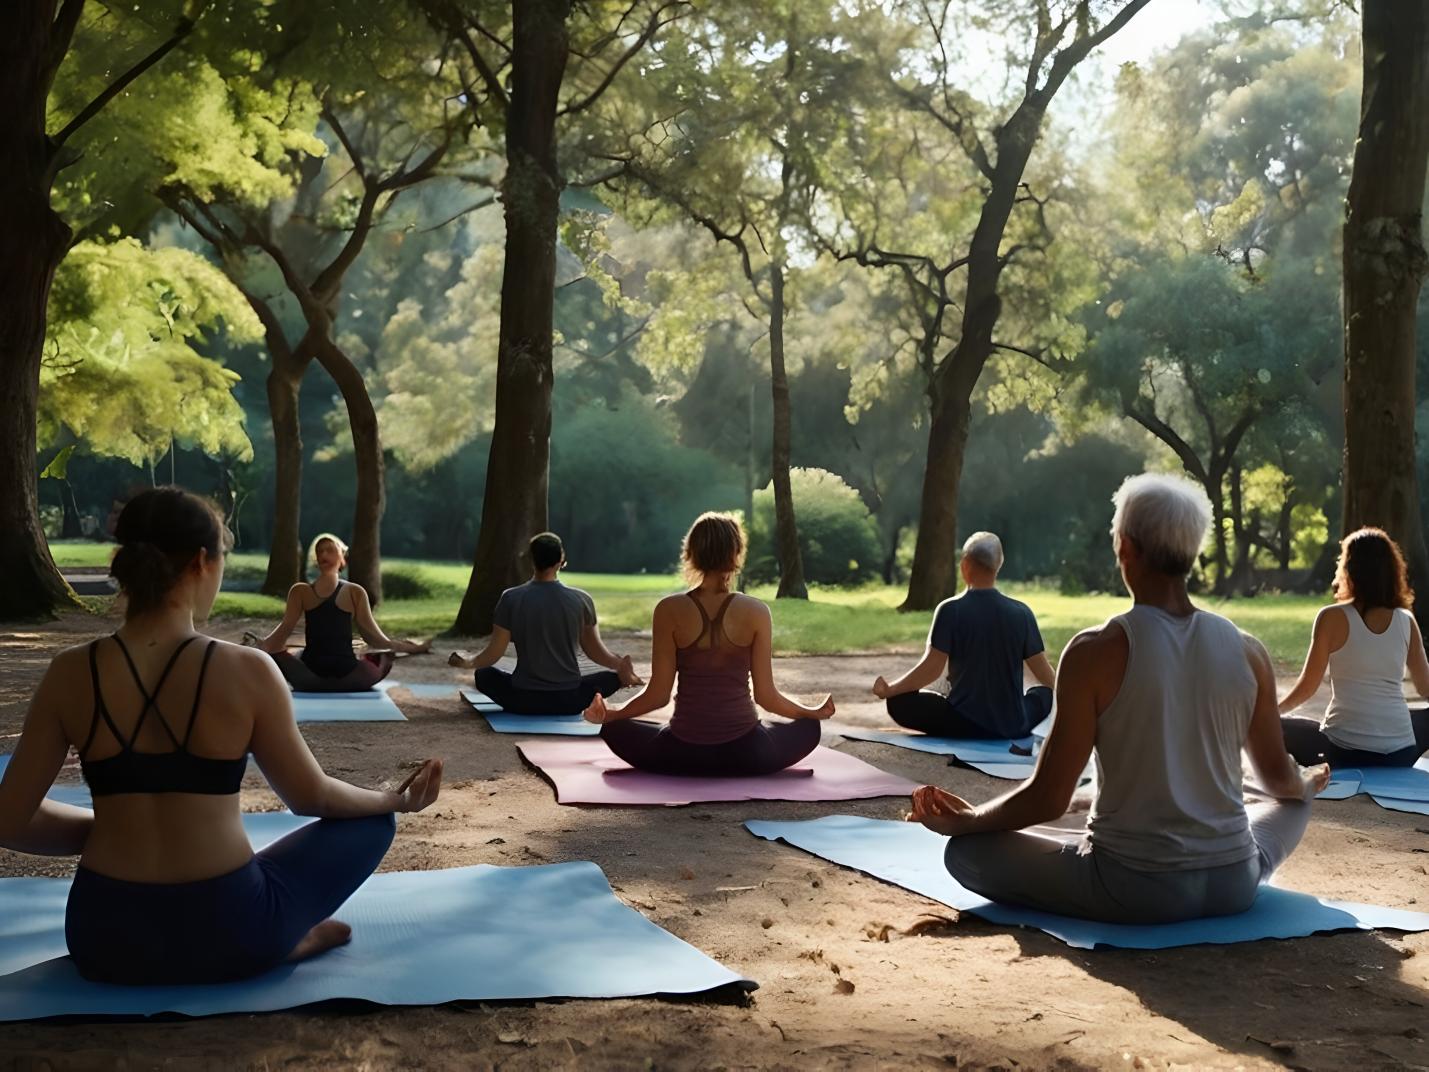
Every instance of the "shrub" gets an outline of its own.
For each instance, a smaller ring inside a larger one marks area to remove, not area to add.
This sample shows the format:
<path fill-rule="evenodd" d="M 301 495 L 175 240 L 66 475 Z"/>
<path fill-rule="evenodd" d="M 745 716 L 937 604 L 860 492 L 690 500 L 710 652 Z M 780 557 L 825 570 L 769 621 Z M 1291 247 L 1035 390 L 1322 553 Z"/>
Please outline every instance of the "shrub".
<path fill-rule="evenodd" d="M 838 585 L 854 585 L 876 578 L 881 556 L 877 525 L 857 492 L 839 476 L 823 469 L 791 469 L 791 482 L 805 577 L 809 582 Z M 771 484 L 754 495 L 754 515 L 746 573 L 755 582 L 770 582 L 778 578 L 774 536 L 775 524 L 774 496 Z"/>

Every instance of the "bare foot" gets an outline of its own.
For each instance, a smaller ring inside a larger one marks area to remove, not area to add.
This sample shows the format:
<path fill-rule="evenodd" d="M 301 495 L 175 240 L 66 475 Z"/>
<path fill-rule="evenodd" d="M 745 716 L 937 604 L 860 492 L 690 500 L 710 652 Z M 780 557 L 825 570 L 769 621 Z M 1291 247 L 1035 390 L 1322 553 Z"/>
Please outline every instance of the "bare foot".
<path fill-rule="evenodd" d="M 297 962 L 310 958 L 328 950 L 349 943 L 351 936 L 351 926 L 331 918 L 316 924 L 300 941 L 286 959 L 289 962 Z"/>

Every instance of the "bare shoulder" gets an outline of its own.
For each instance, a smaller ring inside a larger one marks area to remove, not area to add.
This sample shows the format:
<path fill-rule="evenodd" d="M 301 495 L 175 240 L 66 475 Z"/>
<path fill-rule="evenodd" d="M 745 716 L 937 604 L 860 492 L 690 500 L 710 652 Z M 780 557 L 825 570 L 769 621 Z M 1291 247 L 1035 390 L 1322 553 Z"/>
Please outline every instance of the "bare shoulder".
<path fill-rule="evenodd" d="M 80 695 L 81 688 L 87 688 L 91 678 L 89 667 L 89 662 L 95 642 L 91 641 L 64 649 L 53 657 L 44 675 L 44 687 L 50 695 Z"/>
<path fill-rule="evenodd" d="M 1260 675 L 1268 674 L 1274 676 L 1273 662 L 1267 648 L 1258 638 L 1251 634 L 1242 630 L 1240 632 L 1247 659 L 1253 671 Z"/>
<path fill-rule="evenodd" d="M 1071 658 L 1078 661 L 1087 661 L 1129 651 L 1129 644 L 1125 630 L 1116 621 L 1109 621 L 1101 625 L 1083 630 L 1074 636 L 1062 654 L 1062 659 Z"/>
<path fill-rule="evenodd" d="M 347 581 L 342 585 L 342 591 L 350 600 L 354 607 L 368 604 L 368 594 L 363 586 L 355 582 Z"/>
<path fill-rule="evenodd" d="M 287 602 L 289 606 L 297 606 L 303 609 L 310 609 L 316 602 L 316 595 L 311 585 L 305 581 L 298 581 L 291 586 L 287 595 Z"/>
<path fill-rule="evenodd" d="M 736 593 L 731 603 L 731 610 L 737 610 L 744 615 L 765 620 L 771 620 L 772 616 L 769 606 L 761 600 L 744 593 Z"/>

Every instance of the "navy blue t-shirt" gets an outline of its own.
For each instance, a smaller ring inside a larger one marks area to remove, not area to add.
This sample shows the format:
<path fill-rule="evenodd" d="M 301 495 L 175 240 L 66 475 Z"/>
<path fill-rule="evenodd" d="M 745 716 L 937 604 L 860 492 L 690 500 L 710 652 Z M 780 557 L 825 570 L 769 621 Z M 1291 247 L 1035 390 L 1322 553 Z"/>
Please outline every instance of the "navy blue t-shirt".
<path fill-rule="evenodd" d="M 957 713 L 1004 737 L 1018 737 L 1024 732 L 1023 661 L 1046 650 L 1031 608 L 995 589 L 968 589 L 937 607 L 929 636 L 929 646 L 949 656 L 948 677 L 952 687 L 947 700 Z"/>

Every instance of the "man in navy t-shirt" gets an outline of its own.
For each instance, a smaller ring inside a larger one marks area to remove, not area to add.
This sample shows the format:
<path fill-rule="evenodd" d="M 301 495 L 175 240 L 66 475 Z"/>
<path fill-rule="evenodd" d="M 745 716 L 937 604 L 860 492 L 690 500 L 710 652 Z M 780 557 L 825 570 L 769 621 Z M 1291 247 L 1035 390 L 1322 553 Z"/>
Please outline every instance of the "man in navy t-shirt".
<path fill-rule="evenodd" d="M 874 682 L 873 693 L 886 701 L 890 717 L 901 726 L 936 736 L 974 738 L 1022 738 L 1051 712 L 1054 677 L 1036 621 L 1030 608 L 996 590 L 996 577 L 1004 561 L 1000 539 L 989 531 L 970 535 L 963 548 L 960 571 L 966 586 L 961 594 L 938 605 L 922 661 L 890 683 L 881 676 Z M 947 696 L 926 689 L 946 672 L 951 687 Z M 1023 693 L 1024 664 L 1040 684 Z"/>

